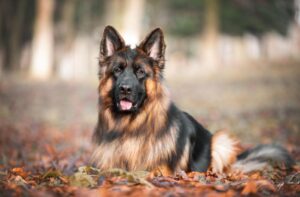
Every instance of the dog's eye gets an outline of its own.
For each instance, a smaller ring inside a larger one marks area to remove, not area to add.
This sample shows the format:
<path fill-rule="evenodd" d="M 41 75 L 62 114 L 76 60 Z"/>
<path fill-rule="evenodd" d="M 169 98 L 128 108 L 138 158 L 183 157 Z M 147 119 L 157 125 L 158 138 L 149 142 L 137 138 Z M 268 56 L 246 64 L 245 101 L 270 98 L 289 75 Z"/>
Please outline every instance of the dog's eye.
<path fill-rule="evenodd" d="M 138 78 L 143 78 L 145 76 L 145 72 L 142 68 L 138 68 L 140 69 L 137 69 L 136 74 Z"/>
<path fill-rule="evenodd" d="M 120 67 L 116 67 L 113 69 L 113 73 L 116 75 L 117 75 L 121 74 L 122 70 Z"/>

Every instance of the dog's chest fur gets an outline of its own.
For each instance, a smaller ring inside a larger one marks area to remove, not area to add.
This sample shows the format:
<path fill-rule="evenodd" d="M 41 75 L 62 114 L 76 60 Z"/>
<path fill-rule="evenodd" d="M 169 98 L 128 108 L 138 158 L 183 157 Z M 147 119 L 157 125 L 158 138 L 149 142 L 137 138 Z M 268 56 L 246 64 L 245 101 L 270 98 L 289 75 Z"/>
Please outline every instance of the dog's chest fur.
<path fill-rule="evenodd" d="M 158 165 L 162 165 L 167 162 L 168 158 L 172 157 L 176 150 L 177 130 L 177 126 L 171 126 L 167 132 L 162 136 L 158 137 L 154 135 L 146 135 L 150 133 L 144 131 L 145 135 L 133 136 L 126 136 L 117 138 L 110 142 L 101 142 L 94 153 L 93 158 L 97 158 L 97 166 L 103 169 L 116 168 L 121 168 L 129 170 L 151 170 L 158 166 Z"/>

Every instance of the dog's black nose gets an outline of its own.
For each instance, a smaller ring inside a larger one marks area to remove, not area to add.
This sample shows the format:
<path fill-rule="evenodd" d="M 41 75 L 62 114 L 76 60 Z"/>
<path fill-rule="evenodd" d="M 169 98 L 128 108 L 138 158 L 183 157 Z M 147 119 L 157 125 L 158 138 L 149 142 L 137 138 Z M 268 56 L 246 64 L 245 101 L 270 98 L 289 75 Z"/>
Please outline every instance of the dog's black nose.
<path fill-rule="evenodd" d="M 121 93 L 126 95 L 131 94 L 132 89 L 130 85 L 121 85 L 120 87 L 120 91 Z"/>

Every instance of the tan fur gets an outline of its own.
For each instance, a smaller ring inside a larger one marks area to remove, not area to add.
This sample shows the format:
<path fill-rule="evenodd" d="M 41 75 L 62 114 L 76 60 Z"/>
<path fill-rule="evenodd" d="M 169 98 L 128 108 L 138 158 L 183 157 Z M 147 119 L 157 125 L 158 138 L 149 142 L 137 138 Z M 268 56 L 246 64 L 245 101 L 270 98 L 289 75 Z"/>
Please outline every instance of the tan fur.
<path fill-rule="evenodd" d="M 155 168 L 159 165 L 164 165 L 159 162 L 170 157 L 173 152 L 175 151 L 177 134 L 177 126 L 175 125 L 171 127 L 169 134 L 162 137 L 163 138 L 158 139 L 153 135 L 143 135 L 137 138 L 133 138 L 127 137 L 126 139 L 118 138 L 114 142 L 108 143 L 103 143 L 98 146 L 92 156 L 92 162 L 95 162 L 98 167 L 102 169 L 116 168 L 123 168 L 131 170 L 143 170 L 147 169 L 150 170 Z"/>
<path fill-rule="evenodd" d="M 159 165 L 165 165 L 160 161 L 166 161 L 175 151 L 178 126 L 176 125 L 172 125 L 167 133 L 158 139 L 157 135 L 166 124 L 167 113 L 170 103 L 168 93 L 164 87 L 159 83 L 152 79 L 146 81 L 146 89 L 148 96 L 142 109 L 139 115 L 134 117 L 130 116 L 125 116 L 119 119 L 118 121 L 114 119 L 110 106 L 113 103 L 110 103 L 106 100 L 108 96 L 109 88 L 112 88 L 112 80 L 107 79 L 100 82 L 99 92 L 100 98 L 100 110 L 99 114 L 101 118 L 101 123 L 106 125 L 106 132 L 115 131 L 121 131 L 126 132 L 125 135 L 109 143 L 102 143 L 97 147 L 92 156 L 92 161 L 100 168 L 105 169 L 118 167 L 132 170 L 153 169 Z M 126 133 L 134 132 L 139 132 L 136 130 L 142 126 L 147 129 L 139 137 L 130 137 Z"/>
<path fill-rule="evenodd" d="M 222 131 L 219 131 L 215 134 L 214 135 L 212 139 L 212 156 L 211 167 L 212 171 L 217 172 L 223 172 L 233 163 L 234 163 L 240 150 L 239 145 L 239 141 L 237 140 L 233 137 L 227 134 L 228 133 L 224 130 L 220 130 Z"/>
<path fill-rule="evenodd" d="M 110 90 L 112 89 L 113 83 L 112 79 L 110 77 L 106 77 L 100 81 L 99 86 L 99 95 L 102 100 L 102 102 L 106 99 L 110 99 L 111 100 L 110 96 L 109 95 Z M 102 103 L 104 104 L 105 104 L 107 103 Z"/>
<path fill-rule="evenodd" d="M 183 154 L 179 162 L 179 166 L 176 167 L 179 168 L 181 170 L 186 170 L 188 166 L 187 167 L 188 163 L 188 162 L 190 154 L 190 143 L 188 139 L 187 142 L 184 148 Z"/>
<path fill-rule="evenodd" d="M 161 174 L 163 176 L 169 176 L 173 175 L 173 171 L 171 170 L 169 166 L 166 165 L 162 165 L 157 168 L 157 169 Z"/>

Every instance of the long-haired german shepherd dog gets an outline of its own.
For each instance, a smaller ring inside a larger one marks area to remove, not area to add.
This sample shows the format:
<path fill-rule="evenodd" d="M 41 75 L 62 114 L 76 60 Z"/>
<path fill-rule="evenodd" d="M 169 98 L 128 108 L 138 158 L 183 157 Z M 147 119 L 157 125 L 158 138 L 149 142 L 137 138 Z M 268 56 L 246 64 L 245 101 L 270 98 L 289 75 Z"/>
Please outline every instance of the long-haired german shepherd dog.
<path fill-rule="evenodd" d="M 238 141 L 223 132 L 218 132 L 213 135 L 200 124 L 190 115 L 178 109 L 170 99 L 168 91 L 164 85 L 163 76 L 163 71 L 165 67 L 165 59 L 164 55 L 166 47 L 162 30 L 158 28 L 153 30 L 137 47 L 133 49 L 126 45 L 119 33 L 112 26 L 107 26 L 104 31 L 100 46 L 100 57 L 99 112 L 98 123 L 93 137 L 97 145 L 91 160 L 99 169 L 120 168 L 128 170 L 143 170 L 154 171 L 158 170 L 164 175 L 170 175 L 180 169 L 187 171 L 205 171 L 210 169 L 216 172 L 221 172 L 233 166 L 245 171 L 249 171 L 261 168 L 272 162 L 282 163 L 289 167 L 294 163 L 286 150 L 276 145 L 262 145 L 239 155 Z"/>

